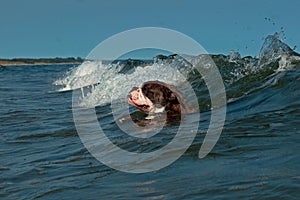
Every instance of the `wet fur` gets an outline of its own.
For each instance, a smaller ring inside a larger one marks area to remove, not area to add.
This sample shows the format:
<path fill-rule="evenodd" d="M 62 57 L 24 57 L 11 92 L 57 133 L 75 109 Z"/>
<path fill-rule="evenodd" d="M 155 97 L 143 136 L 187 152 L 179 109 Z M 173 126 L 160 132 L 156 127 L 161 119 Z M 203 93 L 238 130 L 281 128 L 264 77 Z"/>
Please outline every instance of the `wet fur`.
<path fill-rule="evenodd" d="M 181 114 L 181 111 L 180 104 L 176 96 L 170 89 L 163 85 L 150 82 L 152 83 L 147 83 L 143 85 L 142 90 L 143 94 L 149 98 L 155 106 L 156 105 L 160 105 L 164 107 L 165 107 L 165 111 L 167 112 L 167 115 L 172 115 L 172 116 Z"/>

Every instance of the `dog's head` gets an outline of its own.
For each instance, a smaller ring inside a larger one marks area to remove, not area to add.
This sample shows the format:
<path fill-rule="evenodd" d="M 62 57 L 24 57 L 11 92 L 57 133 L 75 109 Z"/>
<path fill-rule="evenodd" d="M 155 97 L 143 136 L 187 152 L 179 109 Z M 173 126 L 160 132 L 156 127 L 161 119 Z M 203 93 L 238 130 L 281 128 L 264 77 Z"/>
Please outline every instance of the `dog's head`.
<path fill-rule="evenodd" d="M 147 113 L 152 112 L 159 112 L 160 110 L 164 110 L 169 114 L 180 114 L 180 105 L 178 100 L 174 92 L 170 89 L 172 86 L 166 84 L 158 81 L 153 81 L 145 83 L 142 87 L 132 89 L 128 96 L 128 103 L 136 107 L 142 111 Z"/>

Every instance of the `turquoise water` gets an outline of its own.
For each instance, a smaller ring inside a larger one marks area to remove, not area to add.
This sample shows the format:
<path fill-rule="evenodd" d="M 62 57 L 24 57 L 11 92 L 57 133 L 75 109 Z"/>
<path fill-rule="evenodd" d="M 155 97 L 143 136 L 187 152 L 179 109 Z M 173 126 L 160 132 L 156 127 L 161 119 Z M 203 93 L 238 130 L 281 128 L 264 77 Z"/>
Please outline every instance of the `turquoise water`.
<path fill-rule="evenodd" d="M 198 132 L 194 142 L 181 158 L 172 164 L 160 170 L 143 174 L 129 174 L 112 169 L 102 164 L 89 153 L 80 140 L 74 124 L 72 112 L 72 91 L 60 92 L 58 87 L 53 83 L 78 67 L 70 65 L 0 67 L 0 119 L 1 123 L 0 136 L 0 199 L 133 199 L 137 198 L 156 199 L 234 199 L 238 198 L 257 199 L 297 199 L 300 195 L 300 95 L 300 66 L 297 60 L 283 66 L 280 62 L 281 57 L 277 57 L 267 63 L 260 63 L 256 60 L 251 61 L 252 65 L 244 58 L 229 62 L 216 56 L 214 59 L 220 70 L 225 83 L 228 100 L 226 121 L 221 137 L 210 154 L 202 159 L 198 159 L 198 153 L 206 131 L 210 117 L 209 107 L 207 103 L 200 103 L 200 107 L 203 111 Z M 110 104 L 96 106 L 98 119 L 105 131 L 109 132 L 116 144 L 131 150 L 150 151 L 161 147 L 175 136 L 178 124 L 171 124 L 164 128 L 164 132 L 151 141 L 140 140 L 136 143 L 123 136 L 110 116 Z M 197 94 L 201 102 L 206 102 L 204 89 L 200 88 Z M 238 73 L 239 77 L 232 75 Z M 273 50 L 272 55 L 277 54 Z M 287 56 L 292 59 L 292 55 Z"/>

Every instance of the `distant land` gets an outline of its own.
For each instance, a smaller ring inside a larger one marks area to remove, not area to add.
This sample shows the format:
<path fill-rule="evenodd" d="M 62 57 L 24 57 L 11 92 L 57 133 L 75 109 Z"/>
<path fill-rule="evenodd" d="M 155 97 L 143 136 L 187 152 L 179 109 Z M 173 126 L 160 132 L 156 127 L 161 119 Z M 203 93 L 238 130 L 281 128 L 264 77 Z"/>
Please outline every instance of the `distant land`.
<path fill-rule="evenodd" d="M 21 58 L 5 59 L 1 59 L 0 57 L 0 66 L 14 66 L 33 65 L 43 65 L 62 64 L 80 64 L 85 60 L 79 57 L 73 57 L 63 58 L 57 57 L 55 58 Z"/>

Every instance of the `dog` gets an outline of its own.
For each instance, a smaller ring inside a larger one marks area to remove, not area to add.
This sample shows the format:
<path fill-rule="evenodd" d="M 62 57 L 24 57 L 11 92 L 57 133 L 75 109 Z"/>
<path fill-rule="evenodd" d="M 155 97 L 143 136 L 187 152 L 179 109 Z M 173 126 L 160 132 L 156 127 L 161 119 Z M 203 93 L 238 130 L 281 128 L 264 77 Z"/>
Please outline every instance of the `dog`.
<path fill-rule="evenodd" d="M 136 87 L 131 90 L 128 95 L 128 103 L 133 106 L 137 108 L 141 111 L 149 115 L 144 119 L 154 119 L 155 115 L 161 113 L 166 112 L 168 119 L 181 116 L 181 114 L 186 114 L 195 112 L 196 111 L 192 108 L 190 106 L 181 93 L 172 85 L 167 84 L 163 82 L 157 81 L 152 81 L 144 83 L 142 87 Z"/>

